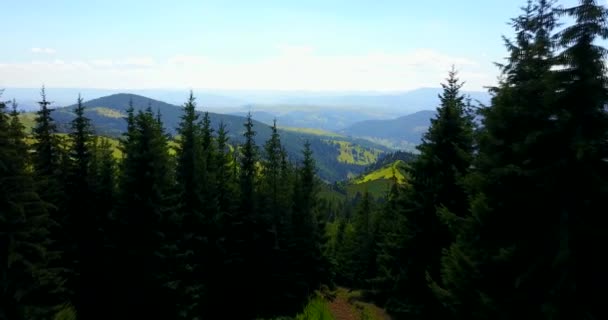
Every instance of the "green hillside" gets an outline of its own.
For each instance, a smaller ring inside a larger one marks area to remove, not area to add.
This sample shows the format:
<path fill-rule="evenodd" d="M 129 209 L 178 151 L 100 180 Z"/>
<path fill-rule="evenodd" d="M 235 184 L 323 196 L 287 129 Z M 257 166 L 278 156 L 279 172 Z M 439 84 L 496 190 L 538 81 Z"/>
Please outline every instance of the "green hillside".
<path fill-rule="evenodd" d="M 340 131 L 342 133 L 350 136 L 364 138 L 383 145 L 400 149 L 414 151 L 415 145 L 419 144 L 424 133 L 430 124 L 430 120 L 435 116 L 435 111 L 431 110 L 425 110 L 394 119 L 386 120 L 367 120 L 356 123 Z"/>
<path fill-rule="evenodd" d="M 337 133 L 321 129 L 315 128 L 292 127 L 287 127 L 279 126 L 280 129 L 286 131 L 300 133 L 314 135 L 330 137 L 345 137 L 344 135 Z"/>
<path fill-rule="evenodd" d="M 390 189 L 393 182 L 393 175 L 399 184 L 407 184 L 408 179 L 406 171 L 407 165 L 404 161 L 398 160 L 379 169 L 363 174 L 356 178 L 349 181 L 346 187 L 347 194 L 350 198 L 355 197 L 357 193 L 362 194 L 367 191 L 375 197 L 378 198 L 384 197 Z"/>
<path fill-rule="evenodd" d="M 377 161 L 379 155 L 383 153 L 384 151 L 380 149 L 365 148 L 348 141 L 342 140 L 326 140 L 326 141 L 339 147 L 339 155 L 337 160 L 342 163 L 361 165 L 369 165 Z"/>
<path fill-rule="evenodd" d="M 395 160 L 379 168 L 367 171 L 350 179 L 339 182 L 331 185 L 327 184 L 323 185 L 320 190 L 320 197 L 333 203 L 344 201 L 348 199 L 353 199 L 359 195 L 369 192 L 373 197 L 379 199 L 385 197 L 390 188 L 393 183 L 393 174 L 399 184 L 405 185 L 408 183 L 407 162 L 403 160 Z M 386 159 L 382 158 L 377 161 L 383 161 Z M 373 164 L 367 168 L 374 168 Z"/>
<path fill-rule="evenodd" d="M 407 164 L 402 160 L 398 160 L 394 162 L 381 168 L 371 172 L 362 175 L 353 181 L 354 184 L 361 184 L 372 181 L 381 180 L 391 180 L 394 176 L 399 183 L 406 183 L 406 170 Z"/>

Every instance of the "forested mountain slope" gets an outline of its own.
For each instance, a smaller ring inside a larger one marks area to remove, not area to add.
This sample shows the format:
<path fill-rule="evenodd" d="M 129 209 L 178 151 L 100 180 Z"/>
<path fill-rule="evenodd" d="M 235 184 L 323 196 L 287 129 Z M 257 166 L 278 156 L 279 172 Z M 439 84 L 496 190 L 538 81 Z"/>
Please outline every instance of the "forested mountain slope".
<path fill-rule="evenodd" d="M 362 139 L 357 139 L 330 133 L 320 134 L 303 130 L 279 129 L 286 151 L 294 162 L 301 159 L 300 151 L 306 141 L 310 141 L 311 147 L 315 152 L 320 177 L 328 182 L 336 181 L 357 175 L 363 171 L 366 166 L 374 162 L 379 155 L 389 150 L 388 148 Z M 84 102 L 85 108 L 84 115 L 90 119 L 96 134 L 113 137 L 120 137 L 127 127 L 126 111 L 131 103 L 136 111 L 150 108 L 155 113 L 159 113 L 168 134 L 175 135 L 183 111 L 182 107 L 138 95 L 125 93 L 112 95 Z M 230 138 L 235 144 L 242 141 L 243 124 L 247 119 L 241 116 L 215 113 L 209 113 L 212 129 L 218 130 L 220 123 L 224 124 Z M 75 117 L 74 106 L 56 108 L 53 113 L 53 117 L 60 132 L 68 132 L 69 124 Z M 256 131 L 255 142 L 261 145 L 271 136 L 271 130 L 269 125 L 254 120 L 253 123 Z M 25 113 L 20 116 L 26 127 L 33 125 L 34 113 Z"/>

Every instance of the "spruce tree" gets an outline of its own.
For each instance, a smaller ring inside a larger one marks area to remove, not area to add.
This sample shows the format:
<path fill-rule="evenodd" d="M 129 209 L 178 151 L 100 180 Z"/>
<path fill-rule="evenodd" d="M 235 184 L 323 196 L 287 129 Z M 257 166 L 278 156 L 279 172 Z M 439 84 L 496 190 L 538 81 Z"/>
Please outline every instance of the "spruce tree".
<path fill-rule="evenodd" d="M 253 128 L 253 122 L 251 114 L 250 112 L 244 125 L 245 129 L 244 135 L 245 141 L 241 147 L 240 172 L 239 176 L 240 180 L 241 201 L 240 210 L 245 218 L 252 220 L 256 214 L 256 200 L 255 191 L 257 180 L 257 170 L 256 166 L 258 161 L 258 148 L 254 140 L 256 133 Z"/>
<path fill-rule="evenodd" d="M 376 273 L 371 282 L 372 292 L 378 300 L 385 303 L 387 309 L 396 310 L 400 309 L 400 305 L 404 299 L 402 293 L 406 290 L 398 286 L 403 285 L 403 281 L 399 281 L 402 267 L 407 262 L 404 247 L 409 241 L 405 214 L 404 203 L 407 193 L 412 193 L 411 188 L 407 188 L 399 185 L 394 177 L 385 203 L 379 214 L 378 223 L 378 236 L 376 240 Z"/>
<path fill-rule="evenodd" d="M 282 221 L 286 213 L 281 201 L 279 193 L 281 169 L 281 157 L 282 147 L 275 121 L 271 129 L 271 135 L 264 145 L 262 154 L 259 193 L 257 191 L 259 216 L 258 221 L 260 231 L 258 242 L 262 244 L 262 248 L 258 252 L 260 260 L 264 263 L 260 266 L 260 272 L 268 279 L 264 288 L 260 288 L 262 294 L 266 296 L 264 309 L 278 311 L 278 306 L 285 306 L 285 294 L 277 294 L 280 292 L 287 293 L 289 280 L 284 278 L 287 270 L 284 237 L 286 233 Z"/>
<path fill-rule="evenodd" d="M 211 261 L 209 253 L 209 225 L 212 217 L 206 210 L 206 199 L 208 184 L 206 180 L 206 167 L 205 148 L 201 126 L 198 121 L 195 99 L 191 91 L 188 101 L 184 106 L 184 112 L 181 123 L 177 130 L 180 137 L 177 152 L 177 183 L 179 191 L 180 230 L 182 234 L 179 246 L 180 257 L 178 260 L 180 285 L 175 293 L 182 298 L 178 299 L 180 312 L 184 318 L 194 318 L 200 315 L 203 309 L 203 302 L 207 299 L 204 295 L 205 280 L 211 275 L 206 272 Z"/>
<path fill-rule="evenodd" d="M 282 206 L 279 189 L 282 184 L 280 180 L 281 176 L 282 147 L 275 120 L 271 129 L 271 136 L 264 146 L 264 158 L 262 162 L 262 182 L 261 189 L 263 194 L 265 206 L 263 210 L 265 214 L 264 218 L 266 223 L 270 225 L 270 230 L 272 234 L 274 245 L 277 249 L 279 246 L 279 228 L 281 224 L 281 220 L 284 215 L 282 211 L 285 210 Z"/>
<path fill-rule="evenodd" d="M 507 63 L 501 66 L 502 80 L 494 92 L 491 106 L 483 110 L 483 129 L 479 137 L 479 154 L 475 162 L 476 171 L 466 179 L 473 195 L 470 207 L 470 215 L 461 218 L 446 213 L 443 217 L 456 234 L 456 240 L 445 253 L 442 262 L 442 284 L 432 283 L 431 287 L 437 296 L 450 310 L 456 319 L 486 319 L 490 318 L 513 319 L 522 317 L 531 318 L 560 319 L 583 318 L 582 314 L 575 316 L 569 312 L 574 303 L 572 282 L 568 282 L 573 272 L 554 264 L 559 256 L 564 239 L 560 239 L 563 211 L 575 208 L 563 205 L 560 199 L 572 197 L 563 193 L 563 188 L 570 189 L 572 185 L 564 184 L 570 171 L 569 166 L 561 166 L 575 155 L 569 148 L 559 123 L 573 120 L 562 112 L 562 103 L 557 99 L 560 92 L 555 74 L 553 31 L 557 23 L 552 1 L 539 0 L 528 3 L 522 15 L 512 21 L 516 34 L 514 41 L 506 40 L 509 57 Z"/>
<path fill-rule="evenodd" d="M 205 215 L 209 218 L 209 223 L 217 217 L 218 213 L 218 193 L 216 188 L 217 184 L 216 179 L 217 181 L 217 142 L 214 136 L 209 113 L 206 111 L 200 124 L 202 137 L 201 138 L 203 158 L 203 163 L 202 182 L 205 187 L 203 191 L 204 207 Z M 209 232 L 214 233 L 214 229 L 211 224 L 210 227 Z"/>
<path fill-rule="evenodd" d="M 113 304 L 114 289 L 112 285 L 116 274 L 113 270 L 113 266 L 120 243 L 116 241 L 118 236 L 115 222 L 113 216 L 117 198 L 116 188 L 117 164 L 114 155 L 114 148 L 107 138 L 95 137 L 91 145 L 91 159 L 89 167 L 88 183 L 91 193 L 90 202 L 88 206 L 87 215 L 93 225 L 91 243 L 95 255 L 91 256 L 89 274 L 85 277 L 89 292 L 89 317 L 95 317 L 101 319 L 115 317 L 114 309 L 106 307 Z M 81 316 L 87 312 L 79 309 L 78 312 Z M 92 309 L 96 313 L 90 314 Z"/>
<path fill-rule="evenodd" d="M 7 115 L 5 102 L 0 102 L 0 258 L 3 262 L 0 266 L 0 319 L 49 319 L 54 312 L 56 305 L 62 302 L 58 298 L 61 291 L 58 270 L 52 268 L 52 262 L 59 256 L 52 249 L 49 229 L 54 223 L 50 218 L 48 210 L 49 205 L 38 196 L 29 166 L 29 161 L 23 126 L 19 120 L 15 102 L 11 117 Z"/>
<path fill-rule="evenodd" d="M 57 222 L 62 224 L 63 220 L 65 201 L 65 196 L 63 188 L 64 183 L 64 179 L 63 171 L 67 164 L 66 158 L 62 156 L 64 151 L 61 148 L 56 125 L 51 115 L 53 110 L 50 108 L 51 102 L 47 100 L 45 88 L 42 87 L 41 92 L 40 110 L 36 112 L 35 125 L 33 129 L 32 164 L 36 176 L 37 190 L 42 198 L 54 206 L 51 210 L 51 217 Z"/>
<path fill-rule="evenodd" d="M 81 316 L 86 317 L 97 312 L 99 306 L 95 305 L 97 299 L 97 289 L 94 283 L 102 272 L 98 267 L 97 257 L 100 256 L 101 244 L 99 240 L 103 235 L 99 232 L 95 215 L 89 213 L 90 206 L 93 199 L 92 191 L 89 184 L 92 178 L 90 168 L 92 153 L 93 130 L 90 121 L 84 114 L 85 109 L 82 97 L 79 95 L 74 112 L 76 116 L 71 123 L 70 141 L 67 153 L 65 176 L 65 188 L 66 198 L 65 215 L 62 226 L 62 232 L 64 236 L 63 255 L 63 266 L 71 270 L 67 283 L 73 293 L 73 298 L 75 306 Z"/>
<path fill-rule="evenodd" d="M 292 262 L 295 266 L 294 292 L 296 297 L 300 302 L 317 289 L 322 283 L 326 283 L 329 277 L 329 262 L 324 254 L 327 241 L 325 234 L 325 217 L 321 216 L 318 209 L 318 197 L 319 183 L 316 177 L 316 166 L 310 144 L 307 140 L 302 151 L 303 160 L 296 172 L 293 207 L 291 220 L 293 248 L 291 250 Z"/>
<path fill-rule="evenodd" d="M 216 217 L 216 222 L 220 228 L 223 228 L 226 216 L 235 210 L 235 199 L 237 195 L 235 176 L 233 170 L 234 155 L 236 151 L 230 151 L 228 132 L 224 123 L 220 123 L 218 130 L 217 141 L 217 150 L 215 162 L 217 169 L 217 177 L 218 211 L 218 217 Z"/>
<path fill-rule="evenodd" d="M 173 227 L 173 214 L 172 193 L 175 188 L 172 172 L 173 168 L 168 150 L 166 134 L 150 109 L 133 116 L 131 108 L 127 119 L 128 127 L 123 146 L 125 155 L 119 182 L 119 197 L 116 218 L 117 228 L 118 256 L 115 262 L 120 264 L 114 266 L 116 274 L 115 285 L 115 303 L 111 306 L 115 314 L 120 314 L 127 318 L 150 318 L 155 317 L 174 318 L 176 302 L 171 299 L 169 287 L 174 279 L 169 278 L 175 271 L 169 263 L 167 255 L 173 249 L 168 233 Z"/>
<path fill-rule="evenodd" d="M 354 268 L 353 273 L 353 285 L 358 288 L 368 288 L 367 281 L 375 275 L 376 253 L 374 245 L 376 240 L 374 238 L 376 225 L 373 199 L 371 197 L 370 193 L 366 190 L 363 195 L 362 199 L 356 209 L 353 219 L 353 226 L 355 234 L 354 245 L 357 249 L 352 253 L 351 260 Z"/>
<path fill-rule="evenodd" d="M 557 37 L 562 50 L 557 58 L 559 67 L 557 73 L 560 84 L 558 98 L 557 129 L 560 133 L 560 163 L 557 164 L 560 178 L 554 186 L 556 196 L 552 199 L 560 204 L 559 220 L 551 220 L 556 224 L 554 230 L 559 236 L 559 251 L 553 262 L 553 272 L 559 274 L 550 285 L 552 291 L 551 306 L 555 313 L 561 313 L 566 317 L 566 310 L 574 312 L 570 317 L 604 318 L 608 315 L 599 296 L 591 293 L 607 286 L 608 280 L 605 271 L 608 266 L 604 259 L 600 259 L 592 248 L 598 249 L 608 240 L 602 226 L 602 219 L 596 208 L 601 207 L 608 193 L 608 117 L 606 106 L 608 102 L 608 87 L 605 62 L 607 51 L 601 44 L 608 38 L 608 9 L 598 1 L 580 0 L 577 5 L 558 11 L 576 22 L 561 31 Z M 580 290 L 576 291 L 575 272 L 575 261 L 581 273 L 577 276 Z M 576 310 L 569 309 L 574 298 L 582 302 Z M 575 251 L 574 241 L 581 251 Z"/>
<path fill-rule="evenodd" d="M 253 121 L 250 113 L 245 123 L 244 140 L 243 144 L 239 146 L 239 159 L 232 164 L 237 176 L 239 197 L 235 199 L 236 208 L 225 220 L 224 230 L 226 252 L 224 273 L 230 276 L 225 279 L 223 290 L 219 293 L 223 298 L 216 307 L 227 312 L 226 316 L 233 318 L 250 318 L 259 316 L 260 307 L 257 303 L 261 297 L 257 296 L 251 296 L 250 293 L 255 291 L 262 286 L 261 283 L 266 279 L 262 273 L 267 270 L 260 270 L 259 266 L 262 262 L 258 257 L 258 252 L 262 251 L 263 245 L 257 241 L 262 231 L 257 214 L 257 187 L 258 181 L 257 166 L 259 157 L 257 146 L 254 139 L 256 133 L 253 128 Z M 231 308 L 228 302 L 229 297 L 243 302 L 242 308 Z"/>
<path fill-rule="evenodd" d="M 402 231 L 409 234 L 397 236 L 400 240 L 407 239 L 407 243 L 400 248 L 405 252 L 396 253 L 395 261 L 406 256 L 405 263 L 395 285 L 401 292 L 394 292 L 391 300 L 390 311 L 396 315 L 416 319 L 442 317 L 442 309 L 437 300 L 428 287 L 426 278 L 428 273 L 430 277 L 438 278 L 442 250 L 448 247 L 452 238 L 447 227 L 443 225 L 439 218 L 439 212 L 447 211 L 458 216 L 466 216 L 468 209 L 468 198 L 461 179 L 469 172 L 473 154 L 473 126 L 471 116 L 467 112 L 465 97 L 460 93 L 462 84 L 457 77 L 457 73 L 453 67 L 448 76 L 446 83 L 442 84 L 443 92 L 439 96 L 441 104 L 437 109 L 437 114 L 423 138 L 422 144 L 418 147 L 420 154 L 411 165 L 411 191 L 405 194 L 404 211 L 406 224 Z"/>
<path fill-rule="evenodd" d="M 49 179 L 56 176 L 59 162 L 60 164 L 57 136 L 56 138 L 57 129 L 51 114 L 53 110 L 50 107 L 51 102 L 46 99 L 46 92 L 44 87 L 41 88 L 41 99 L 38 103 L 40 106 L 40 110 L 36 112 L 36 123 L 33 129 L 33 136 L 35 140 L 33 147 L 34 151 L 33 156 L 33 163 L 36 174 L 42 178 Z"/>

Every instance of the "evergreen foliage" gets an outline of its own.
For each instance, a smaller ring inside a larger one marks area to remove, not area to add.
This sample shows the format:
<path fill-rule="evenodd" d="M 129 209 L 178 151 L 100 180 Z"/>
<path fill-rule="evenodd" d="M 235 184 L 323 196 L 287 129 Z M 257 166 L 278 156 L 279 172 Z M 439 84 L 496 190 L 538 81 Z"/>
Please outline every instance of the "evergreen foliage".
<path fill-rule="evenodd" d="M 208 112 L 200 115 L 191 92 L 177 128 L 165 128 L 160 112 L 130 102 L 120 150 L 115 150 L 109 138 L 97 136 L 79 96 L 68 135 L 59 134 L 43 87 L 34 129 L 29 136 L 19 119 L 16 101 L 11 112 L 0 100 L 0 319 L 216 319 L 248 319 L 292 316 L 312 301 L 301 318 L 318 305 L 324 318 L 330 313 L 315 292 L 324 285 L 361 289 L 384 305 L 394 319 L 606 319 L 601 291 L 608 282 L 605 262 L 598 253 L 607 242 L 601 209 L 608 195 L 608 87 L 605 65 L 606 49 L 600 45 L 608 36 L 608 10 L 594 0 L 580 0 L 576 6 L 561 9 L 553 0 L 529 0 L 512 23 L 514 38 L 504 38 L 508 53 L 490 104 L 474 114 L 454 67 L 448 75 L 436 114 L 419 147 L 419 156 L 398 152 L 378 161 L 381 168 L 396 160 L 408 160 L 408 175 L 382 178 L 389 188 L 384 199 L 375 200 L 367 191 L 343 198 L 321 197 L 321 193 L 336 190 L 320 181 L 313 153 L 336 150 L 301 140 L 301 154 L 287 153 L 289 141 L 276 126 L 257 127 L 249 114 L 238 139 L 231 142 L 227 125 L 213 126 Z M 260 140 L 256 130 L 270 133 Z M 473 122 L 474 116 L 482 119 L 479 128 Z"/>

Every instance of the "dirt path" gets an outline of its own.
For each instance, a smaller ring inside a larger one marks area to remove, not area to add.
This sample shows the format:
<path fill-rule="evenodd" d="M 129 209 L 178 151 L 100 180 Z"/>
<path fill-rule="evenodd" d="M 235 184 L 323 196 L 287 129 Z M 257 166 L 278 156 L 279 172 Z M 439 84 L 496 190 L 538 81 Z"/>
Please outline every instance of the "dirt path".
<path fill-rule="evenodd" d="M 381 308 L 373 304 L 361 300 L 361 293 L 359 292 L 349 290 L 345 288 L 338 288 L 335 293 L 335 297 L 329 304 L 330 311 L 336 320 L 358 320 L 362 319 L 369 320 L 391 320 L 390 316 Z"/>
<path fill-rule="evenodd" d="M 328 305 L 333 315 L 336 320 L 359 320 L 359 315 L 355 311 L 353 306 L 342 296 L 338 296 Z"/>

